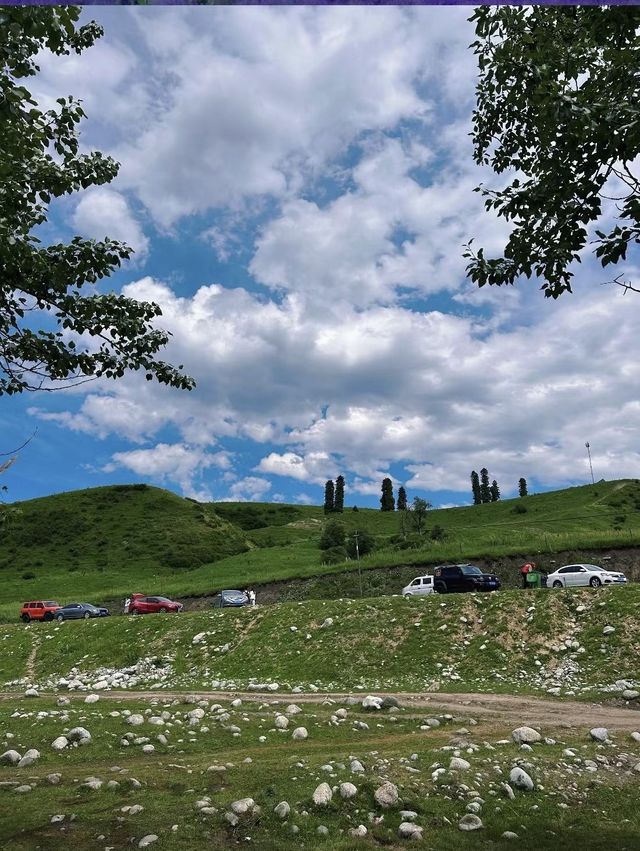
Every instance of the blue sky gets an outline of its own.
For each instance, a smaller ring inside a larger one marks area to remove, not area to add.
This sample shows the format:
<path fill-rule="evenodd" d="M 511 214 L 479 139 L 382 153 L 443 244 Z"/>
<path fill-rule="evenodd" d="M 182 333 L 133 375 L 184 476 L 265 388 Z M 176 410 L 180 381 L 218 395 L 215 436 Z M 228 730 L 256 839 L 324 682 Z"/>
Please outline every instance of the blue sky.
<path fill-rule="evenodd" d="M 320 503 L 325 479 L 346 476 L 346 505 L 377 506 L 383 475 L 439 506 L 470 501 L 469 473 L 486 465 L 506 497 L 516 495 L 518 478 L 525 475 L 533 492 L 590 481 L 585 442 L 590 441 L 596 478 L 640 477 L 637 314 L 640 298 L 600 284 L 606 278 L 586 253 L 573 294 L 551 303 L 531 282 L 506 290 L 477 290 L 465 279 L 462 246 L 472 236 L 492 254 L 505 243 L 506 226 L 485 213 L 473 186 L 496 178 L 473 165 L 469 136 L 475 73 L 469 10 L 451 7 L 91 8 L 82 13 L 102 21 L 106 35 L 81 57 L 44 57 L 31 91 L 46 105 L 70 93 L 85 101 L 81 145 L 106 151 L 122 162 L 119 177 L 108 187 L 95 188 L 53 204 L 47 233 L 52 239 L 80 235 L 121 238 L 136 248 L 135 259 L 111 278 L 109 287 L 162 304 L 161 325 L 174 334 L 165 356 L 197 378 L 197 389 L 188 394 L 149 384 L 135 374 L 118 383 L 96 382 L 68 391 L 0 399 L 0 424 L 6 452 L 37 429 L 35 437 L 3 478 L 13 500 L 117 482 L 147 481 L 202 500 L 248 499 Z"/>

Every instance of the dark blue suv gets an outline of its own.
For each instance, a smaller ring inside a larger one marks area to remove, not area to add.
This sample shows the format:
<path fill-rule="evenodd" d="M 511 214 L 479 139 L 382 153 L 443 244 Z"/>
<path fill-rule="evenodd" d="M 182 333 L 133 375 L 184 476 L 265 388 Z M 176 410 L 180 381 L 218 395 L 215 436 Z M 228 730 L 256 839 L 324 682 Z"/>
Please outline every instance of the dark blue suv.
<path fill-rule="evenodd" d="M 485 573 L 478 567 L 470 564 L 458 564 L 454 565 L 440 565 L 433 570 L 435 591 L 439 593 L 447 593 L 477 591 L 494 591 L 499 589 L 501 585 L 500 581 L 495 574 Z"/>

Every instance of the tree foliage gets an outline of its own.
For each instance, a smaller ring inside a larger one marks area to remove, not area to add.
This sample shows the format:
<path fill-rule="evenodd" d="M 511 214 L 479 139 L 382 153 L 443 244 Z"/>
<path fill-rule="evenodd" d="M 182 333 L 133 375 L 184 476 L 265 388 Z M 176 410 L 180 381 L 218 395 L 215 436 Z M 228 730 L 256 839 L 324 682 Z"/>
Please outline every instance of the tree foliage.
<path fill-rule="evenodd" d="M 368 554 L 375 549 L 376 541 L 375 537 L 364 529 L 363 531 L 357 531 L 349 535 L 346 547 L 347 554 L 352 558 L 358 558 Z"/>
<path fill-rule="evenodd" d="M 397 511 L 403 511 L 407 510 L 407 495 L 404 486 L 400 486 L 398 490 L 397 503 Z"/>
<path fill-rule="evenodd" d="M 525 497 L 528 495 L 528 491 L 526 479 L 524 477 L 520 478 L 518 483 L 519 495 L 521 497 Z"/>
<path fill-rule="evenodd" d="M 178 369 L 156 358 L 171 336 L 153 325 L 161 313 L 160 307 L 110 292 L 87 292 L 85 288 L 109 276 L 133 252 L 126 244 L 108 239 L 98 241 L 74 237 L 70 243 L 43 244 L 35 231 L 46 222 L 50 201 L 86 188 L 109 183 L 117 175 L 118 163 L 99 152 L 79 153 L 77 124 L 86 116 L 79 102 L 70 96 L 57 98 L 57 107 L 42 111 L 22 81 L 37 74 L 36 55 L 45 48 L 59 56 L 82 52 L 102 35 L 102 28 L 94 22 L 75 27 L 82 8 L 70 6 L 2 6 L 0 14 L 0 395 L 44 388 L 50 389 L 100 377 L 118 379 L 130 370 L 143 370 L 147 379 L 190 390 L 195 382 Z"/>
<path fill-rule="evenodd" d="M 380 500 L 382 511 L 395 511 L 395 499 L 393 493 L 393 484 L 391 478 L 385 477 L 382 482 L 381 489 L 382 494 Z"/>
<path fill-rule="evenodd" d="M 491 490 L 489 480 L 489 474 L 487 468 L 482 468 L 480 472 L 480 496 L 482 504 L 491 502 Z"/>
<path fill-rule="evenodd" d="M 471 480 L 473 500 L 474 504 L 481 504 L 482 500 L 481 495 L 480 482 L 478 474 L 475 470 L 471 472 Z"/>
<path fill-rule="evenodd" d="M 325 485 L 324 500 L 324 513 L 326 514 L 334 511 L 335 499 L 335 491 L 334 482 L 328 479 Z"/>
<path fill-rule="evenodd" d="M 470 243 L 464 256 L 470 260 L 466 272 L 478 286 L 512 284 L 520 276 L 540 278 L 545 295 L 555 298 L 571 290 L 573 261 L 580 262 L 580 253 L 594 235 L 595 254 L 604 266 L 628 259 L 629 250 L 640 242 L 640 180 L 634 172 L 634 161 L 640 153 L 640 8 L 632 6 L 478 6 L 470 20 L 475 22 L 477 39 L 472 45 L 480 66 L 472 133 L 476 163 L 490 166 L 498 176 L 514 170 L 516 174 L 502 190 L 478 186 L 487 207 L 514 226 L 501 258 L 486 258 L 482 248 L 474 252 Z M 615 208 L 603 206 L 603 199 L 615 203 Z M 589 229 L 600 220 L 602 229 Z M 612 212 L 620 223 L 609 220 Z"/>
<path fill-rule="evenodd" d="M 343 476 L 339 475 L 336 480 L 335 485 L 334 503 L 333 510 L 338 513 L 342 513 L 344 508 L 344 495 L 345 481 Z"/>
<path fill-rule="evenodd" d="M 490 488 L 490 492 L 491 502 L 496 502 L 500 500 L 500 490 L 497 481 L 494 479 L 491 484 Z"/>
<path fill-rule="evenodd" d="M 323 550 L 327 550 L 332 548 L 345 546 L 345 541 L 346 533 L 344 524 L 340 521 L 336 520 L 331 520 L 325 524 L 319 543 L 319 548 Z"/>
<path fill-rule="evenodd" d="M 409 517 L 410 515 L 413 527 L 418 534 L 423 534 L 426 529 L 426 521 L 427 513 L 433 506 L 427 501 L 419 497 L 414 497 Z"/>

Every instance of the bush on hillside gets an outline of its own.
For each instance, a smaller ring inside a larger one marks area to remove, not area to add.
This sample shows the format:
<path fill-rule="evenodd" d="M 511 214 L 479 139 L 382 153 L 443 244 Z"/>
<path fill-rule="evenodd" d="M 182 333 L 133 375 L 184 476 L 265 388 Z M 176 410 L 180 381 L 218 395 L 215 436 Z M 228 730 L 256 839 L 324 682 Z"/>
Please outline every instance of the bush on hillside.
<path fill-rule="evenodd" d="M 324 550 L 321 559 L 321 564 L 336 564 L 341 563 L 347 559 L 347 552 L 344 546 L 335 546 Z"/>
<path fill-rule="evenodd" d="M 343 523 L 336 520 L 332 520 L 327 523 L 323 530 L 319 544 L 320 549 L 327 550 L 334 548 L 339 547 L 344 549 L 345 543 L 345 527 Z"/>
<path fill-rule="evenodd" d="M 448 536 L 444 528 L 438 524 L 436 524 L 431 531 L 429 536 L 432 540 L 436 542 L 442 541 Z"/>
<path fill-rule="evenodd" d="M 518 503 L 513 507 L 512 512 L 512 513 L 517 514 L 523 514 L 527 513 L 528 510 L 526 506 L 520 503 Z"/>
<path fill-rule="evenodd" d="M 355 558 L 359 555 L 361 557 L 373 551 L 376 546 L 376 539 L 372 534 L 366 531 L 358 532 L 358 547 L 356 553 L 356 541 L 354 536 L 350 534 L 346 547 L 347 552 L 350 558 Z"/>

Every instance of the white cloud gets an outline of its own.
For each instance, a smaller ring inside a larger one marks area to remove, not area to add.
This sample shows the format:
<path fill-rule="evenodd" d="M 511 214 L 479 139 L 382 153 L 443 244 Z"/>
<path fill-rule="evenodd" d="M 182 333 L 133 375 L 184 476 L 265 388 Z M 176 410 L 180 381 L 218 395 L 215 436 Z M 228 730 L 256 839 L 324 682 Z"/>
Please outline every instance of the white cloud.
<path fill-rule="evenodd" d="M 83 194 L 75 209 L 72 219 L 73 225 L 82 235 L 98 239 L 109 238 L 125 242 L 136 251 L 135 259 L 140 260 L 148 253 L 149 241 L 132 213 L 124 196 L 112 189 L 102 187 L 90 190 Z"/>
<path fill-rule="evenodd" d="M 235 482 L 230 488 L 228 498 L 229 500 L 246 501 L 259 501 L 268 493 L 271 488 L 271 484 L 267 479 L 249 476 Z"/>

